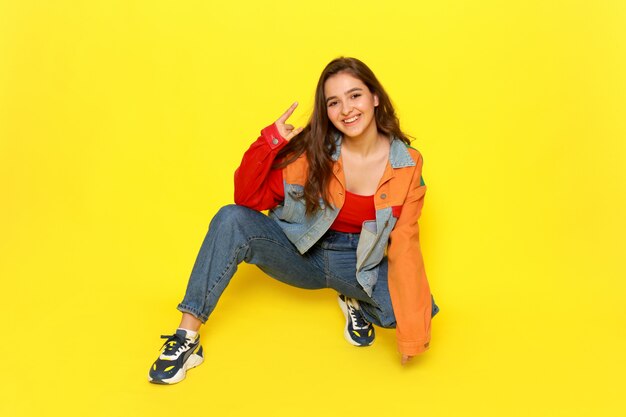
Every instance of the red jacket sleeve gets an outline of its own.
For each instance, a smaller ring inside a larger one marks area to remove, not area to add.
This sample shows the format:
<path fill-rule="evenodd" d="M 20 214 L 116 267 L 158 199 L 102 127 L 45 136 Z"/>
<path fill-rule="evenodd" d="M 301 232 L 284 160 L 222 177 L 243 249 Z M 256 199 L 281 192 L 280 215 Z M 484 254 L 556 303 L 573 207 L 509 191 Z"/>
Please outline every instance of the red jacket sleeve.
<path fill-rule="evenodd" d="M 234 200 L 236 204 L 248 207 L 259 211 L 273 208 L 284 200 L 284 191 L 282 169 L 270 169 L 278 151 L 289 142 L 280 135 L 275 123 L 262 130 L 259 137 L 245 153 L 239 166 L 234 175 Z"/>

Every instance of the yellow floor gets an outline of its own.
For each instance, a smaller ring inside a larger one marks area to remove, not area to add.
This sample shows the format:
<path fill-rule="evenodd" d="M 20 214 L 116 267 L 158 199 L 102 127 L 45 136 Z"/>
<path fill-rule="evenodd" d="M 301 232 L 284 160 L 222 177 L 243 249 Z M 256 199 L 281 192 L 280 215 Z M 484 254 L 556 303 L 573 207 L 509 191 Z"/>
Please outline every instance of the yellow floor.
<path fill-rule="evenodd" d="M 45 2 L 0 0 L 0 258 L 2 341 L 0 345 L 0 417 L 45 416 L 299 416 L 617 416 L 626 415 L 623 387 L 626 345 L 626 219 L 626 78 L 626 10 L 622 1 L 556 3 L 537 0 L 518 2 L 447 0 L 430 4 L 402 1 L 388 4 L 373 1 L 244 3 L 135 1 Z M 291 120 L 296 126 L 307 122 L 317 78 L 325 64 L 338 55 L 357 56 L 371 66 L 393 99 L 403 126 L 424 156 L 424 176 L 428 189 L 420 229 L 427 274 L 441 312 L 434 318 L 431 350 L 401 368 L 392 330 L 378 329 L 374 346 L 356 349 L 343 339 L 343 319 L 332 290 L 302 291 L 273 281 L 252 266 L 243 265 L 201 334 L 207 360 L 177 386 L 160 386 L 147 383 L 147 372 L 161 345 L 160 335 L 171 333 L 179 322 L 176 308 L 209 221 L 219 207 L 232 202 L 232 178 L 242 154 L 263 127 L 273 122 L 295 99 L 301 103 Z"/>

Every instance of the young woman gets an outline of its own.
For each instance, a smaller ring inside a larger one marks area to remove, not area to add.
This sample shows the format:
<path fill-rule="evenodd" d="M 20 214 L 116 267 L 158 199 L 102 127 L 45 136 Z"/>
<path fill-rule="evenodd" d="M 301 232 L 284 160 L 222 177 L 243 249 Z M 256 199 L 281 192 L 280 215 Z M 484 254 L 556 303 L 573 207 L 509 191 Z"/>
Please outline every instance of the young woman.
<path fill-rule="evenodd" d="M 338 303 L 346 318 L 344 337 L 355 346 L 369 346 L 375 339 L 374 325 L 395 328 L 402 365 L 429 348 L 431 317 L 439 311 L 431 296 L 420 249 L 418 220 L 422 209 L 426 187 L 422 178 L 422 157 L 402 132 L 389 97 L 371 70 L 355 58 L 338 58 L 329 63 L 321 74 L 316 90 L 314 110 L 306 127 L 295 128 L 286 122 L 296 108 L 296 102 L 274 123 L 261 131 L 261 135 L 249 148 L 235 174 L 235 205 L 224 206 L 213 218 L 191 274 L 185 296 L 178 308 L 183 314 L 179 327 L 173 335 L 161 336 L 166 339 L 160 355 L 150 369 L 149 380 L 154 383 L 171 384 L 184 379 L 187 370 L 201 364 L 204 358 L 197 331 L 214 309 L 222 293 L 242 261 L 256 265 L 269 275 L 288 284 L 307 289 L 332 288 L 338 292 Z M 270 209 L 268 217 L 259 211 Z"/>

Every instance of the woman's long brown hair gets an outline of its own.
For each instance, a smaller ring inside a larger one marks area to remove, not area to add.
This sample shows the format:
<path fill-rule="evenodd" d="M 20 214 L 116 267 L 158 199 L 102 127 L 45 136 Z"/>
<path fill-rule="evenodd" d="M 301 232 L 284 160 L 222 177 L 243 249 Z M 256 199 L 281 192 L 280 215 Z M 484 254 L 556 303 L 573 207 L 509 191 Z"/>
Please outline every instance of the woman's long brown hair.
<path fill-rule="evenodd" d="M 389 97 L 376 77 L 369 67 L 356 58 L 341 57 L 333 60 L 324 69 L 317 84 L 313 111 L 309 121 L 301 133 L 294 138 L 284 147 L 277 154 L 273 168 L 283 168 L 291 163 L 304 153 L 307 159 L 309 167 L 307 175 L 307 180 L 304 186 L 304 196 L 307 213 L 313 213 L 320 208 L 320 196 L 325 205 L 329 205 L 328 185 L 331 179 L 333 162 L 331 156 L 336 150 L 334 134 L 339 132 L 328 118 L 324 92 L 324 86 L 327 79 L 339 73 L 347 73 L 361 80 L 368 88 L 370 92 L 378 96 L 379 104 L 375 109 L 375 119 L 378 132 L 390 137 L 397 137 L 408 145 L 410 141 L 407 136 L 400 130 L 399 123 Z"/>

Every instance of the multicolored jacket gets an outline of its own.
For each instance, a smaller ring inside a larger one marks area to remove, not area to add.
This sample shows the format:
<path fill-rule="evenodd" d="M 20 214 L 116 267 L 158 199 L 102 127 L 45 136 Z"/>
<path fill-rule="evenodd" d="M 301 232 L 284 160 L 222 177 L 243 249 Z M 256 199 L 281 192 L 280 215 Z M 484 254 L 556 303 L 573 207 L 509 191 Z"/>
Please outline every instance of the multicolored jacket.
<path fill-rule="evenodd" d="M 357 249 L 357 264 L 356 279 L 370 296 L 378 274 L 378 265 L 386 254 L 388 258 L 388 284 L 396 321 L 396 334 L 399 352 L 412 356 L 423 352 L 429 347 L 432 301 L 421 252 L 418 221 L 423 206 L 426 187 L 422 178 L 422 158 L 419 152 L 395 137 L 391 143 L 389 160 L 374 196 L 377 220 L 364 222 L 362 228 Z M 261 135 L 248 150 L 235 174 L 235 203 L 259 210 L 270 209 L 269 216 L 277 222 L 290 240 L 302 254 L 314 245 L 331 226 L 345 201 L 345 179 L 340 155 L 341 149 L 341 135 L 336 136 L 337 149 L 332 158 L 334 162 L 332 178 L 329 185 L 330 206 L 322 205 L 322 209 L 311 215 L 306 215 L 303 197 L 308 167 L 307 158 L 303 155 L 282 170 L 284 190 L 284 199 L 270 188 L 267 180 L 276 154 L 287 143 L 273 123 L 261 131 Z"/>

